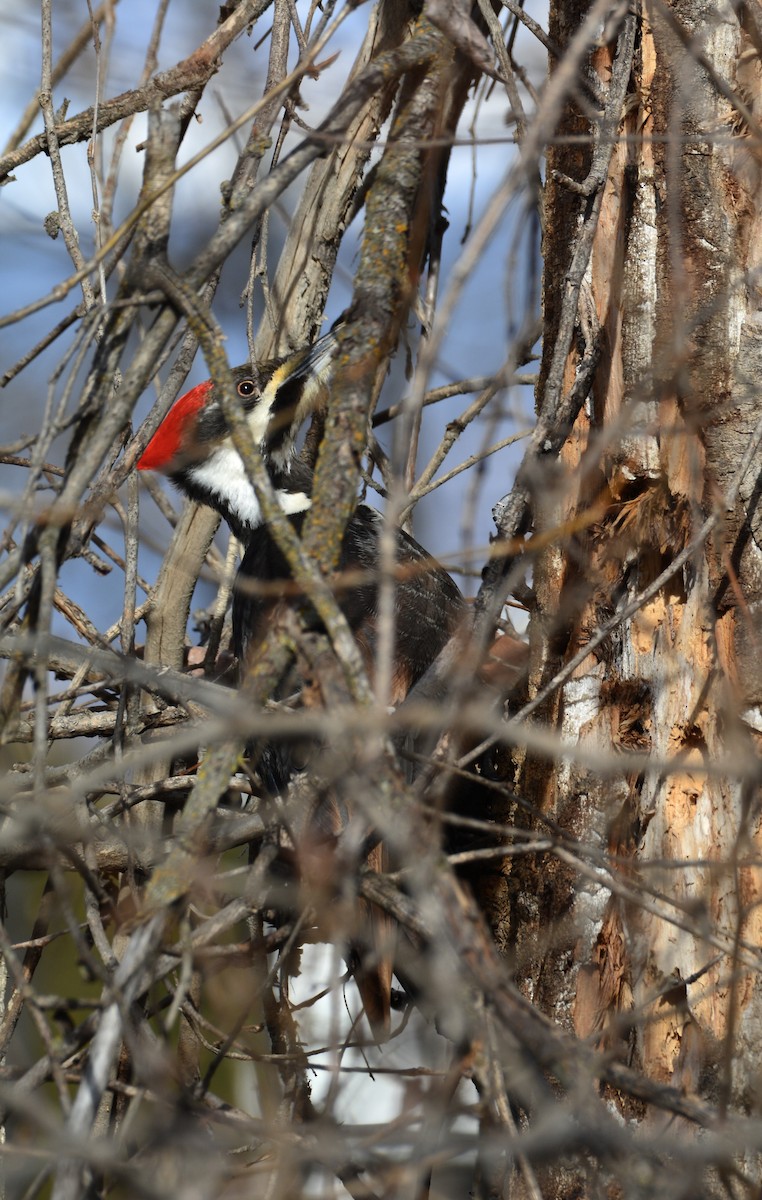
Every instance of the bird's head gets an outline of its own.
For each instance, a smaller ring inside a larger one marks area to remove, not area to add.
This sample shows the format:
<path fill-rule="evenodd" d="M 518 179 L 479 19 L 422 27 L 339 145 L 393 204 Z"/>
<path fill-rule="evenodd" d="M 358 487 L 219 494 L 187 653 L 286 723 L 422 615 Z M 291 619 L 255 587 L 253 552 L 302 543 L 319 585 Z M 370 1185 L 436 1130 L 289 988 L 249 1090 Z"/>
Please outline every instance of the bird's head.
<path fill-rule="evenodd" d="M 247 531 L 257 527 L 262 519 L 257 498 L 231 437 L 229 427 L 212 381 L 201 383 L 177 400 L 147 445 L 137 464 L 138 470 L 156 470 L 170 477 L 187 495 L 216 509 L 226 518 L 236 534 L 245 539 Z M 255 443 L 259 446 L 284 511 L 294 513 L 309 508 L 308 474 L 296 467 L 296 440 L 300 427 L 310 415 L 325 405 L 336 349 L 335 331 L 331 331 L 309 348 L 298 351 L 282 360 L 233 368 L 234 388 L 245 414 Z"/>

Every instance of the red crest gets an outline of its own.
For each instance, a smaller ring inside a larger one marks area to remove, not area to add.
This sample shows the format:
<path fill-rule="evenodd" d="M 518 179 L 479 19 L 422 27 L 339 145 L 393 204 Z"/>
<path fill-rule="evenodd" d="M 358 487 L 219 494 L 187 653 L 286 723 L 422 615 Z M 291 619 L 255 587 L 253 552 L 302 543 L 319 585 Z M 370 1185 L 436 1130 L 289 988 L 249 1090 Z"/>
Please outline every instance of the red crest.
<path fill-rule="evenodd" d="M 195 422 L 195 415 L 205 404 L 212 389 L 212 382 L 208 380 L 192 389 L 176 401 L 163 421 L 150 440 L 136 465 L 139 470 L 153 470 L 166 471 L 181 450 Z"/>

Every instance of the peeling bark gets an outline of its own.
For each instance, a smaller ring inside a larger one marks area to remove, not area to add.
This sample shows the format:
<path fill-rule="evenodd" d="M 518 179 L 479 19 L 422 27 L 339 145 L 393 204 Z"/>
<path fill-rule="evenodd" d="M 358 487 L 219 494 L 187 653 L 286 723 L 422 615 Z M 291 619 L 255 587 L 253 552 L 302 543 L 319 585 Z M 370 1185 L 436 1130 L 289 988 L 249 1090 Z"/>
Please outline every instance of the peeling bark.
<path fill-rule="evenodd" d="M 759 56 L 732 7 L 685 2 L 667 10 L 656 4 L 642 12 L 630 98 L 604 189 L 588 278 L 603 352 L 591 393 L 562 454 L 563 476 L 534 511 L 534 532 L 552 538 L 533 568 L 538 609 L 532 623 L 533 669 L 530 695 L 537 692 L 605 621 L 645 589 L 694 538 L 708 514 L 722 513 L 709 542 L 697 541 L 690 562 L 586 660 L 538 714 L 565 739 L 600 754 L 601 773 L 573 762 L 519 762 L 519 788 L 535 809 L 524 822 L 541 829 L 551 820 L 579 850 L 578 856 L 533 855 L 511 859 L 505 873 L 518 976 L 525 993 L 559 1021 L 636 1065 L 650 1077 L 744 1109 L 755 1100 L 762 1003 L 756 948 L 760 940 L 759 818 L 746 777 L 755 771 L 762 679 L 759 652 L 760 557 L 759 452 L 738 489 L 739 465 L 757 431 L 762 339 L 756 278 L 760 254 L 759 154 L 739 107 L 756 117 L 762 103 Z M 546 196 L 544 372 L 548 370 L 575 233 L 576 193 L 559 177 L 584 178 L 584 152 L 560 138 L 549 156 Z M 562 45 L 580 17 L 578 5 L 552 4 L 551 31 Z M 647 751 L 653 763 L 635 776 L 617 773 L 613 756 L 624 749 Z M 592 56 L 588 67 L 606 91 L 615 47 L 606 43 Z M 580 107 L 570 106 L 559 124 L 559 136 L 589 127 Z M 548 1195 L 573 1195 L 578 1182 L 561 1171 Z M 573 346 L 563 387 L 571 387 L 580 354 Z M 627 1116 L 649 1116 L 618 1100 Z"/>

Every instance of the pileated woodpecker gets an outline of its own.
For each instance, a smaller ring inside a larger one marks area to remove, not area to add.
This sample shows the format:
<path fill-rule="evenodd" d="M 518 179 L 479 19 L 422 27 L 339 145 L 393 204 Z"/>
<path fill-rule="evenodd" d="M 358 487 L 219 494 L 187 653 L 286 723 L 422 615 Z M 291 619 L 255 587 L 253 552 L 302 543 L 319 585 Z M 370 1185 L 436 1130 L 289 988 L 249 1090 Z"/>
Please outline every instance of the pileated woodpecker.
<path fill-rule="evenodd" d="M 235 448 L 211 382 L 206 381 L 180 397 L 153 436 L 138 463 L 138 468 L 162 471 L 191 498 L 212 507 L 223 516 L 244 547 L 233 607 L 234 651 L 242 663 L 250 646 L 263 636 L 277 586 L 267 587 L 269 599 L 255 596 L 244 584 L 248 577 L 274 585 L 289 578 L 287 566 L 262 516 L 256 495 Z M 307 417 L 323 404 L 336 346 L 335 334 L 331 331 L 308 350 L 274 362 L 234 368 L 234 383 L 256 443 L 260 446 L 279 503 L 299 533 L 311 503 L 312 475 L 296 453 L 296 436 Z M 400 528 L 397 533 L 396 609 L 392 704 L 398 704 L 428 669 L 463 621 L 466 603 L 449 574 L 411 537 Z M 376 638 L 380 513 L 359 503 L 345 531 L 338 572 L 359 581 L 339 590 L 338 601 L 372 672 Z"/>
<path fill-rule="evenodd" d="M 288 567 L 261 513 L 257 497 L 231 439 L 229 429 L 211 382 L 204 382 L 177 401 L 148 444 L 137 467 L 164 472 L 186 495 L 219 511 L 244 546 L 233 602 L 234 649 L 241 663 L 264 634 L 281 584 L 288 595 Z M 307 417 L 325 403 L 336 347 L 335 333 L 329 333 L 309 348 L 280 361 L 236 367 L 233 372 L 234 383 L 254 439 L 259 446 L 280 505 L 299 533 L 311 501 L 312 475 L 296 451 L 296 436 Z M 400 528 L 397 533 L 396 613 L 391 702 L 398 705 L 432 665 L 464 621 L 465 601 L 449 574 L 412 538 Z M 383 518 L 371 508 L 358 504 L 344 534 L 339 571 L 360 579 L 339 590 L 337 599 L 372 674 L 374 665 L 379 574 L 379 539 Z M 379 1028 L 388 1020 L 388 996 L 372 1001 L 358 974 L 358 981 L 370 1020 Z M 288 773 L 276 754 L 265 772 L 271 787 L 282 788 Z M 266 599 L 246 587 L 247 578 L 268 582 Z M 391 989 L 391 968 L 377 992 Z"/>

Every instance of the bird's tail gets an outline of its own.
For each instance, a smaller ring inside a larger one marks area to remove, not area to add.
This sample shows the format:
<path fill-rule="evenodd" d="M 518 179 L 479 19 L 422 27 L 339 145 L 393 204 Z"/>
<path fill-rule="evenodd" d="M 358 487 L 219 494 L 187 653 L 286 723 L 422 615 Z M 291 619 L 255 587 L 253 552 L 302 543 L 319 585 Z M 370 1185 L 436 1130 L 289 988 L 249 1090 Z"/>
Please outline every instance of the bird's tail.
<path fill-rule="evenodd" d="M 367 1020 L 374 1038 L 379 1043 L 388 1040 L 391 1021 L 391 1004 L 393 968 L 397 930 L 394 920 L 379 907 L 364 900 L 359 900 L 359 911 L 365 932 L 362 943 L 353 945 L 351 966 Z M 381 874 L 388 870 L 388 858 L 385 847 L 380 843 L 369 852 L 366 862 L 369 870 Z"/>

